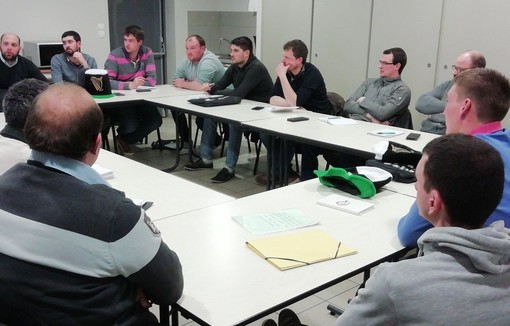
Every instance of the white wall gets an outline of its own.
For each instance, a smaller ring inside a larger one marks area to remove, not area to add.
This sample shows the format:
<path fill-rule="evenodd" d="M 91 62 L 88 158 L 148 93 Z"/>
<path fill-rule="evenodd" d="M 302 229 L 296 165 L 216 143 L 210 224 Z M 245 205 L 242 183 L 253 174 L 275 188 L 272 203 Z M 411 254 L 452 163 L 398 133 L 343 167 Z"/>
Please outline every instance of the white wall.
<path fill-rule="evenodd" d="M 165 4 L 166 10 L 166 24 L 167 46 L 167 66 L 168 76 L 171 81 L 176 66 L 181 62 L 184 57 L 184 42 L 188 34 L 188 11 L 212 11 L 239 12 L 248 11 L 249 4 L 250 0 L 217 0 L 213 1 L 209 0 L 166 0 Z"/>
<path fill-rule="evenodd" d="M 197 34 L 202 36 L 205 40 L 209 50 L 216 54 L 228 54 L 230 47 L 228 42 L 219 42 L 220 38 L 224 38 L 230 41 L 235 38 L 241 36 L 248 36 L 254 41 L 253 36 L 256 35 L 256 12 L 246 12 L 192 11 L 188 11 L 188 34 Z M 181 45 L 184 47 L 184 41 Z M 182 54 L 184 55 L 184 48 Z"/>
<path fill-rule="evenodd" d="M 19 35 L 23 41 L 61 41 L 60 37 L 63 32 L 69 30 L 76 30 L 82 36 L 82 51 L 95 57 L 99 67 L 103 66 L 107 56 L 110 51 L 109 42 L 108 8 L 106 0 L 64 0 L 20 0 L 10 3 L 11 10 L 5 10 L 10 7 L 4 1 L 0 26 L 0 34 L 7 32 L 12 32 Z M 98 24 L 104 24 L 104 37 L 98 37 Z"/>

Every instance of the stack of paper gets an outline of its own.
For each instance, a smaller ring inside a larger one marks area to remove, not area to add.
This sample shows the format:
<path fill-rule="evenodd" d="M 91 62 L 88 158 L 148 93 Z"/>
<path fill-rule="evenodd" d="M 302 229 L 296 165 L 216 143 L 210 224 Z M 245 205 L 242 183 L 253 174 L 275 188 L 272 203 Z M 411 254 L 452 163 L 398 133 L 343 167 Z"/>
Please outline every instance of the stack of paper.
<path fill-rule="evenodd" d="M 358 215 L 370 208 L 373 207 L 373 204 L 367 201 L 363 200 L 355 199 L 348 197 L 343 196 L 336 194 L 332 194 L 318 200 L 317 203 L 321 205 L 340 210 L 350 213 Z"/>
<path fill-rule="evenodd" d="M 103 179 L 107 180 L 115 178 L 114 177 L 114 172 L 111 170 L 103 167 L 97 164 L 93 164 L 92 167 L 93 169 L 103 177 Z"/>
<path fill-rule="evenodd" d="M 271 233 L 286 231 L 318 224 L 318 221 L 306 215 L 297 209 L 294 208 L 276 212 L 254 214 L 243 216 L 233 216 L 234 221 L 235 220 L 251 233 L 255 235 L 263 235 Z"/>
<path fill-rule="evenodd" d="M 320 121 L 333 125 L 354 125 L 359 123 L 357 121 L 352 119 L 335 116 L 330 116 L 332 117 L 323 117 L 319 118 Z"/>
<path fill-rule="evenodd" d="M 287 270 L 341 257 L 357 253 L 357 251 L 343 244 L 328 234 L 320 230 L 312 230 L 304 232 L 295 233 L 252 240 L 245 242 L 247 246 L 270 263 L 281 270 Z"/>

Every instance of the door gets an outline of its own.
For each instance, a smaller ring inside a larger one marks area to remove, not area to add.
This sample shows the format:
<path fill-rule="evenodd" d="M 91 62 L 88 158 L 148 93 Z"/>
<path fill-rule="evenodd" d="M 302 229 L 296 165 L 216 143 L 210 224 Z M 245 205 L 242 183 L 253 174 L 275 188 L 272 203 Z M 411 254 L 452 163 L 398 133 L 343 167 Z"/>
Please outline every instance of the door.
<path fill-rule="evenodd" d="M 132 0 L 108 0 L 108 6 L 110 33 L 110 46 L 112 50 L 123 45 L 123 32 L 125 28 L 130 25 L 139 25 L 144 31 L 145 36 L 144 45 L 149 47 L 153 50 L 156 62 L 157 76 L 157 84 L 166 84 L 165 47 L 164 20 L 164 0 L 150 0 L 146 1 Z"/>
<path fill-rule="evenodd" d="M 336 92 L 347 99 L 367 77 L 367 64 L 369 47 L 372 0 L 315 0 L 313 10 L 311 62 L 318 67 L 325 79 L 327 90 Z"/>
<path fill-rule="evenodd" d="M 368 69 L 368 77 L 378 77 L 378 62 L 384 50 L 393 47 L 401 47 L 407 52 L 407 64 L 402 74 L 402 78 L 410 88 L 412 93 L 411 103 L 409 108 L 412 115 L 414 128 L 419 129 L 426 116 L 416 111 L 414 105 L 419 96 L 431 90 L 434 86 L 436 65 L 441 24 L 443 0 L 394 0 L 390 1 L 374 1 Z"/>

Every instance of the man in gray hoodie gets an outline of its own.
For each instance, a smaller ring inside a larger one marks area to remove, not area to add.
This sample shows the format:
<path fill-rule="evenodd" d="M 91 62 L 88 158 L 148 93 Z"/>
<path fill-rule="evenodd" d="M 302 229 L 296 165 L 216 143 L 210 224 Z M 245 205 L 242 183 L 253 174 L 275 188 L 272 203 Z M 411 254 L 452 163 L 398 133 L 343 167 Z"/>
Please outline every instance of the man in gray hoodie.
<path fill-rule="evenodd" d="M 421 215 L 435 226 L 424 233 L 418 240 L 419 258 L 394 263 L 382 264 L 336 322 L 336 326 L 352 325 L 481 325 L 488 322 L 492 325 L 510 325 L 510 316 L 507 311 L 510 304 L 510 229 L 504 227 L 504 221 L 497 221 L 488 227 L 483 228 L 484 222 L 496 207 L 501 199 L 504 181 L 504 166 L 500 155 L 491 145 L 471 135 L 451 134 L 433 140 L 424 148 L 422 158 L 416 170 L 417 203 Z"/>

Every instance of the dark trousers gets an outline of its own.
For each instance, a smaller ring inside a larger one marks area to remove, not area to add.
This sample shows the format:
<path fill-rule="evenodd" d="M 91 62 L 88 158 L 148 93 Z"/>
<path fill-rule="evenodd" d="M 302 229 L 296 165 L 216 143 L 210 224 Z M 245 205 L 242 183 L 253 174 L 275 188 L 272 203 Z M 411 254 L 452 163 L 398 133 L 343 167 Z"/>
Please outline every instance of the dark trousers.
<path fill-rule="evenodd" d="M 161 126 L 162 122 L 161 116 L 156 106 L 146 105 L 138 105 L 136 106 L 126 107 L 113 110 L 112 114 L 114 118 L 119 124 L 118 130 L 117 131 L 119 136 L 125 141 L 130 144 L 134 144 L 141 141 L 149 134 Z"/>
<path fill-rule="evenodd" d="M 189 142 L 189 129 L 187 121 L 186 116 L 184 113 L 180 113 L 175 111 L 171 111 L 172 115 L 173 118 L 176 124 L 178 124 L 179 130 L 179 135 L 180 137 L 183 142 Z"/>
<path fill-rule="evenodd" d="M 306 145 L 302 144 L 302 164 L 300 180 L 304 181 L 315 178 L 316 176 L 313 171 L 318 169 L 318 156 L 322 155 L 329 164 L 334 167 L 346 168 L 365 165 L 367 158 L 347 153 L 343 153 L 330 150 L 314 146 Z"/>

